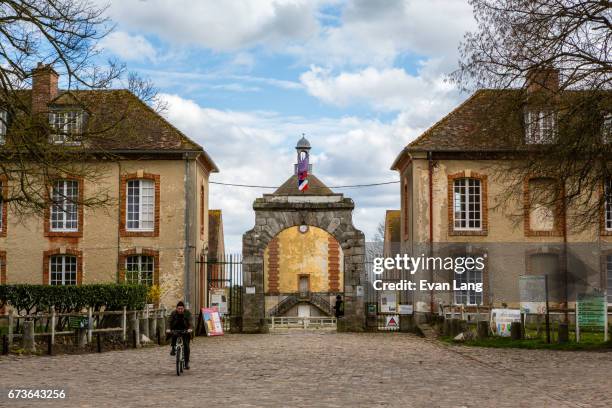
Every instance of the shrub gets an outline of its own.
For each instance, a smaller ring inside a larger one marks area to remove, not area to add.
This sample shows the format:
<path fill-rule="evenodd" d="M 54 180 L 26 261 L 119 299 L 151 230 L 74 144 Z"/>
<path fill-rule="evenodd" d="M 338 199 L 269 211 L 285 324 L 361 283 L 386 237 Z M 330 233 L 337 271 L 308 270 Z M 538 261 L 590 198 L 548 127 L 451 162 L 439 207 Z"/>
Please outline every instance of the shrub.
<path fill-rule="evenodd" d="M 93 284 L 74 286 L 61 286 L 16 284 L 14 285 L 0 285 L 0 306 L 9 305 L 15 308 L 19 313 L 23 312 L 29 314 L 35 311 L 50 311 L 54 309 L 59 313 L 77 312 L 85 308 L 91 307 L 95 310 L 99 310 L 103 307 L 107 310 L 119 310 L 125 306 L 128 310 L 142 309 L 146 303 L 148 286 L 140 285 L 114 284 Z"/>

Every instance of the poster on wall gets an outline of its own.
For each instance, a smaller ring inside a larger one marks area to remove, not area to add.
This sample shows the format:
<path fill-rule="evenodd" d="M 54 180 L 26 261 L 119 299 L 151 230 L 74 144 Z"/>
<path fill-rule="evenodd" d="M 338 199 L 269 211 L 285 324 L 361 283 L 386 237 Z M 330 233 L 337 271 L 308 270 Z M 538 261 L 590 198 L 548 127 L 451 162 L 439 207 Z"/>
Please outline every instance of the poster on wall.
<path fill-rule="evenodd" d="M 220 314 L 217 307 L 212 307 L 208 308 L 202 308 L 201 313 L 203 321 L 207 336 L 218 336 L 223 335 L 223 327 Z"/>
<path fill-rule="evenodd" d="M 491 314 L 491 319 L 490 324 L 492 332 L 495 334 L 502 337 L 510 337 L 511 333 L 511 322 L 521 322 L 521 311 L 518 309 L 492 309 Z"/>
<path fill-rule="evenodd" d="M 520 308 L 522 313 L 527 314 L 546 314 L 546 275 L 525 275 L 519 277 Z"/>
<path fill-rule="evenodd" d="M 228 298 L 226 289 L 218 288 L 214 288 L 210 290 L 210 307 L 216 307 L 221 315 L 226 315 L 228 312 L 228 307 L 227 298 Z"/>
<path fill-rule="evenodd" d="M 396 293 L 388 291 L 383 291 L 380 296 L 380 311 L 383 313 L 397 313 L 397 302 Z"/>

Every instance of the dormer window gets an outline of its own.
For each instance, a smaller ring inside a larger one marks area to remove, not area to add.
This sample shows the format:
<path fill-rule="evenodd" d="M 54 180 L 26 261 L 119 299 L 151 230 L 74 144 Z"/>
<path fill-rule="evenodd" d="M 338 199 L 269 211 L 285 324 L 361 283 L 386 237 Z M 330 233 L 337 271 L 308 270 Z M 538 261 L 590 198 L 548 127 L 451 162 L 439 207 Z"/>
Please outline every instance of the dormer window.
<path fill-rule="evenodd" d="M 55 144 L 74 145 L 81 145 L 80 135 L 82 131 L 83 117 L 83 112 L 80 110 L 58 110 L 50 113 L 50 124 L 52 129 L 50 139 L 51 143 Z"/>
<path fill-rule="evenodd" d="M 8 112 L 4 109 L 0 109 L 0 145 L 1 145 L 5 144 L 6 140 L 6 136 L 8 125 Z"/>
<path fill-rule="evenodd" d="M 525 114 L 525 130 L 526 128 L 525 140 L 526 144 L 544 144 L 553 143 L 557 132 L 556 127 L 557 123 L 556 118 L 556 113 L 551 110 L 528 110 Z"/>

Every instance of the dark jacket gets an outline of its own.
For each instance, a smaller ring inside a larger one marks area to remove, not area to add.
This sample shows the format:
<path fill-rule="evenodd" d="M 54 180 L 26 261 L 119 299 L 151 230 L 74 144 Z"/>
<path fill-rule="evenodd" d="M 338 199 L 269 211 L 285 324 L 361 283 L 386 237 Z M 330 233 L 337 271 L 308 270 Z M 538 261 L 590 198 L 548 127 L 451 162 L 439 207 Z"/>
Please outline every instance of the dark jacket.
<path fill-rule="evenodd" d="M 186 330 L 192 328 L 191 321 L 191 313 L 186 309 L 183 314 L 179 314 L 176 310 L 171 313 L 170 320 L 170 330 Z"/>
<path fill-rule="evenodd" d="M 344 308 L 343 301 L 339 299 L 337 299 L 334 307 L 335 311 L 335 317 L 340 318 L 338 317 L 342 317 L 344 314 Z"/>

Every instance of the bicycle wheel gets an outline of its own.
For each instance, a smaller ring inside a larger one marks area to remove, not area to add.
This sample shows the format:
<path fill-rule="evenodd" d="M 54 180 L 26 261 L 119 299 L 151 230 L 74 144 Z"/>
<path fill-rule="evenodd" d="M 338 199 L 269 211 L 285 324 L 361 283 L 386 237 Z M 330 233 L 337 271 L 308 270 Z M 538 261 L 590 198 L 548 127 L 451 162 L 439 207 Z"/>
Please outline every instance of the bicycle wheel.
<path fill-rule="evenodd" d="M 182 371 L 181 362 L 182 347 L 181 345 L 177 345 L 176 350 L 176 373 L 179 377 Z"/>

